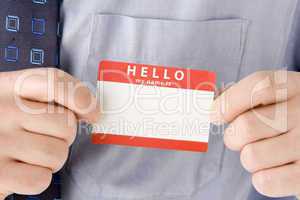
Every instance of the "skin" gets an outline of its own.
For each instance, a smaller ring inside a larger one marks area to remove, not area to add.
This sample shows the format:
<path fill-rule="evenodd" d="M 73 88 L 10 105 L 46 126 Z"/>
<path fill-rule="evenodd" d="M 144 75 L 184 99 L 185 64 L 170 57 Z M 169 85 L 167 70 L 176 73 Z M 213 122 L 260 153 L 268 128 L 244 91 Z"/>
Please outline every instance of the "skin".
<path fill-rule="evenodd" d="M 59 70 L 42 68 L 44 69 L 33 69 L 21 71 L 0 73 L 0 114 L 1 118 L 0 125 L 0 199 L 2 200 L 9 195 L 13 193 L 31 195 L 39 194 L 49 187 L 51 182 L 52 174 L 61 169 L 67 159 L 69 148 L 75 139 L 78 121 L 83 120 L 89 123 L 97 121 L 99 114 L 99 108 L 96 104 L 96 99 L 91 94 L 87 87 L 71 76 Z M 42 113 L 25 112 L 23 106 L 32 110 L 45 109 Z M 75 93 L 70 92 L 72 87 L 67 87 L 68 84 L 75 86 L 79 86 Z M 87 111 L 84 109 L 93 103 L 96 105 Z M 53 79 L 49 79 L 49 74 L 52 74 Z M 20 100 L 21 103 L 17 103 L 16 98 Z"/>
<path fill-rule="evenodd" d="M 53 69 L 33 69 L 15 72 L 0 73 L 0 115 L 2 116 L 0 124 L 0 200 L 13 193 L 31 195 L 40 194 L 51 184 L 52 174 L 61 169 L 67 158 L 69 147 L 73 142 L 76 134 L 78 120 L 84 120 L 89 123 L 96 122 L 99 116 L 99 106 L 97 105 L 87 112 L 85 108 L 96 100 L 85 86 L 73 77 L 61 71 Z M 271 197 L 296 196 L 300 194 L 300 122 L 300 99 L 298 86 L 300 85 L 300 74 L 295 72 L 282 72 L 266 71 L 253 74 L 223 92 L 214 102 L 212 119 L 216 124 L 229 123 L 229 128 L 225 131 L 224 140 L 227 147 L 235 151 L 241 151 L 241 162 L 245 169 L 251 173 L 254 187 L 261 193 Z M 16 101 L 16 97 L 22 101 L 21 105 L 34 110 L 47 108 L 52 111 L 36 114 L 24 111 Z M 67 86 L 69 82 L 74 86 L 81 86 L 75 94 L 70 93 L 71 88 Z M 286 88 L 286 95 L 276 95 L 279 88 Z M 268 86 L 253 92 L 258 83 Z M 37 74 L 20 81 L 24 74 Z M 277 110 L 287 110 L 274 117 Z M 273 119 L 270 123 L 260 116 Z M 49 81 L 49 73 L 54 74 L 54 78 Z M 281 84 L 278 88 L 278 80 Z M 223 109 L 224 101 L 226 105 Z"/>
<path fill-rule="evenodd" d="M 229 149 L 240 152 L 240 158 L 242 166 L 252 174 L 252 182 L 257 191 L 266 196 L 272 197 L 299 196 L 300 192 L 300 89 L 300 73 L 295 72 L 277 71 L 265 71 L 255 73 L 245 78 L 225 91 L 214 101 L 212 119 L 215 124 L 229 123 L 229 126 L 225 132 L 224 139 L 225 144 Z M 260 88 L 258 91 L 254 88 Z"/>

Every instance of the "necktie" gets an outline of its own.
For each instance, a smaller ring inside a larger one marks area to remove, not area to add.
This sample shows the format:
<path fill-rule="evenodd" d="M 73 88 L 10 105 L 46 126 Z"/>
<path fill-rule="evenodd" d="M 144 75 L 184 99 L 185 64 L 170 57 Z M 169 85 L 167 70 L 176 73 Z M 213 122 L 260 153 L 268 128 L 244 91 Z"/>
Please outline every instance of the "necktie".
<path fill-rule="evenodd" d="M 0 31 L 0 71 L 11 71 L 29 68 L 36 68 L 54 66 L 58 66 L 58 55 L 59 39 L 57 36 L 58 31 L 59 9 L 59 0 L 0 0 L 0 20 L 1 24 Z M 48 190 L 40 195 L 32 196 L 13 195 L 7 199 L 12 200 L 60 200 L 60 178 L 58 174 L 53 176 L 52 183 Z"/>

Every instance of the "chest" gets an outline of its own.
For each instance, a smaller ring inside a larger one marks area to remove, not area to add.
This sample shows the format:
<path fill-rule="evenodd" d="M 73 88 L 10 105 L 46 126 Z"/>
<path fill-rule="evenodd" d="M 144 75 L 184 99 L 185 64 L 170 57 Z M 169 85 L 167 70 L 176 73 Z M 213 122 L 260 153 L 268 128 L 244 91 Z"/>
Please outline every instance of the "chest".
<path fill-rule="evenodd" d="M 64 21 L 63 54 L 65 49 L 70 52 L 67 57 L 62 58 L 68 62 L 76 62 L 77 68 L 72 70 L 79 76 L 85 75 L 87 79 L 95 79 L 95 77 L 89 77 L 88 72 L 94 75 L 93 63 L 103 59 L 113 59 L 142 62 L 152 64 L 177 65 L 206 68 L 216 71 L 221 78 L 219 82 L 231 82 L 257 70 L 270 69 L 283 66 L 288 42 L 294 21 L 298 0 L 255 0 L 249 1 L 227 0 L 189 0 L 185 1 L 179 0 L 155 0 L 149 1 L 127 0 L 123 1 L 111 0 L 93 0 L 88 3 L 78 0 L 66 0 L 63 5 Z M 96 57 L 95 61 L 89 62 Z"/>
<path fill-rule="evenodd" d="M 64 30 L 61 49 L 61 62 L 63 66 L 76 76 L 91 83 L 91 87 L 95 89 L 98 71 L 98 65 L 101 60 L 113 60 L 134 63 L 146 64 L 142 71 L 136 71 L 132 65 L 128 72 L 135 75 L 165 78 L 174 77 L 180 79 L 185 75 L 180 72 L 172 74 L 168 70 L 160 72 L 147 70 L 147 65 L 175 66 L 216 71 L 219 85 L 234 82 L 251 73 L 260 70 L 276 69 L 284 66 L 286 54 L 296 14 L 297 0 L 196 0 L 89 0 L 89 2 L 81 0 L 64 0 L 62 11 L 64 18 Z M 222 133 L 211 136 L 209 153 L 202 155 L 183 152 L 169 152 L 144 149 L 121 148 L 112 146 L 91 146 L 88 138 L 81 136 L 73 148 L 73 153 L 70 160 L 73 170 L 82 174 L 74 174 L 72 178 L 80 187 L 79 191 L 83 191 L 98 200 L 101 195 L 116 197 L 121 193 L 127 199 L 206 199 L 245 199 L 249 192 L 250 184 L 250 178 L 240 165 L 239 155 L 230 153 L 225 150 L 222 139 Z M 88 154 L 90 158 L 76 164 L 76 159 Z M 71 192 L 74 198 L 81 195 L 75 188 Z M 90 188 L 91 183 L 95 183 L 95 187 L 89 194 Z M 112 165 L 114 170 L 108 170 Z M 99 194 L 94 192 L 99 190 Z"/>

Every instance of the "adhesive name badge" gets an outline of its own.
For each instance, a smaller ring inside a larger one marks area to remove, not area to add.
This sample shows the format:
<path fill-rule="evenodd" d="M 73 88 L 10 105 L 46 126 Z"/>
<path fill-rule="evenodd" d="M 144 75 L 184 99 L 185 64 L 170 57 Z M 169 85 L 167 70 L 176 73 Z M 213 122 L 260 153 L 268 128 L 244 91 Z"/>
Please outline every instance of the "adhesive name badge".
<path fill-rule="evenodd" d="M 98 86 L 97 93 L 102 109 L 101 118 L 98 123 L 94 125 L 92 139 L 92 144 L 102 144 L 121 145 L 137 147 L 155 148 L 176 150 L 206 152 L 208 148 L 208 144 L 210 124 L 209 117 L 211 105 L 213 101 L 214 95 L 216 76 L 214 72 L 184 68 L 157 66 L 145 64 L 140 64 L 109 61 L 102 61 L 99 65 Z"/>

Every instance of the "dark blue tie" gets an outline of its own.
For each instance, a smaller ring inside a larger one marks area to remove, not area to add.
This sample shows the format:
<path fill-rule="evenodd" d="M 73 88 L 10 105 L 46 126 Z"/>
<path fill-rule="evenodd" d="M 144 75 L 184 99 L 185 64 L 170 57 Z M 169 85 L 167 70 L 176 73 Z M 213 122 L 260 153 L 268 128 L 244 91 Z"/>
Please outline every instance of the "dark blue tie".
<path fill-rule="evenodd" d="M 13 71 L 28 68 L 36 68 L 53 66 L 58 66 L 59 44 L 58 30 L 59 12 L 59 0 L 0 0 L 0 20 L 1 24 L 0 31 L 0 71 Z M 11 200 L 60 200 L 60 178 L 57 173 L 53 178 L 51 185 L 47 191 L 40 195 L 27 197 L 29 196 L 13 195 L 7 199 Z"/>
<path fill-rule="evenodd" d="M 57 24 L 59 17 L 59 5 L 58 0 L 1 0 L 0 3 L 1 8 L 0 11 L 0 20 L 1 24 L 0 31 L 0 48 L 1 46 L 0 61 L 1 71 L 10 71 L 28 68 L 56 66 L 58 65 L 58 53 Z"/>

